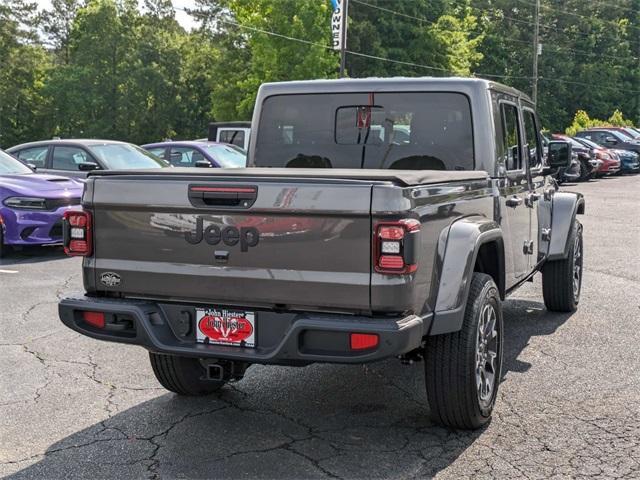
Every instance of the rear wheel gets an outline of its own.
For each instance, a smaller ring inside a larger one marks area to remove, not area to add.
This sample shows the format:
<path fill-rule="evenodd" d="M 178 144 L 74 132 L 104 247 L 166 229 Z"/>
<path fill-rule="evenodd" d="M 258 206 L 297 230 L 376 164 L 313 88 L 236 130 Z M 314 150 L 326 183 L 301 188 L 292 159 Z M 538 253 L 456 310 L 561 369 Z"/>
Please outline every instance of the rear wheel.
<path fill-rule="evenodd" d="M 542 281 L 544 302 L 548 310 L 559 312 L 572 312 L 576 310 L 580 298 L 583 269 L 583 249 L 582 226 L 578 221 L 574 221 L 570 234 L 569 242 L 570 248 L 566 259 L 546 262 L 542 270 L 543 276 Z"/>
<path fill-rule="evenodd" d="M 497 288 L 491 276 L 480 273 L 474 273 L 466 306 L 462 330 L 453 333 L 428 337 L 425 346 L 425 374 L 427 395 L 432 418 L 437 424 L 458 429 L 476 429 L 490 420 L 501 377 L 503 341 L 503 327 L 501 303 Z"/>
<path fill-rule="evenodd" d="M 197 358 L 183 357 L 150 352 L 150 362 L 157 380 L 161 383 L 164 388 L 180 395 L 191 396 L 201 396 L 213 393 L 220 389 L 227 382 L 223 380 L 211 380 L 207 379 L 207 373 L 203 364 Z"/>
<path fill-rule="evenodd" d="M 11 247 L 9 245 L 5 245 L 4 242 L 4 235 L 2 226 L 0 224 L 0 258 L 1 258 L 5 257 L 8 253 Z"/>
<path fill-rule="evenodd" d="M 586 166 L 583 162 L 580 162 L 580 174 L 579 181 L 585 181 L 589 180 L 590 176 L 590 172 Z"/>

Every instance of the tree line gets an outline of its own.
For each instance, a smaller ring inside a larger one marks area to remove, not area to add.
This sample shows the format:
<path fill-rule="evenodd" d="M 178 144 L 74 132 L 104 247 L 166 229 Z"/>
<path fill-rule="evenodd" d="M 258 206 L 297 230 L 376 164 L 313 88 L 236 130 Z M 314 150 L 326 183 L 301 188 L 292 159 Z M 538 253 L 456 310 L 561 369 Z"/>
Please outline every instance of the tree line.
<path fill-rule="evenodd" d="M 208 121 L 250 119 L 257 90 L 261 82 L 336 77 L 339 63 L 338 53 L 330 49 L 330 0 L 199 0 L 191 12 L 198 26 L 189 32 L 178 23 L 170 0 L 59 0 L 52 0 L 52 9 L 40 10 L 29 0 L 5 0 L 0 6 L 0 146 L 5 148 L 21 142 L 57 136 L 113 138 L 142 143 L 168 138 L 195 138 L 205 136 Z M 350 77 L 472 75 L 496 80 L 531 93 L 533 56 L 534 0 L 350 0 L 347 70 Z M 546 129 L 565 130 L 578 110 L 585 110 L 594 118 L 608 118 L 618 109 L 629 119 L 640 124 L 640 0 L 542 0 L 540 9 L 539 110 Z"/>

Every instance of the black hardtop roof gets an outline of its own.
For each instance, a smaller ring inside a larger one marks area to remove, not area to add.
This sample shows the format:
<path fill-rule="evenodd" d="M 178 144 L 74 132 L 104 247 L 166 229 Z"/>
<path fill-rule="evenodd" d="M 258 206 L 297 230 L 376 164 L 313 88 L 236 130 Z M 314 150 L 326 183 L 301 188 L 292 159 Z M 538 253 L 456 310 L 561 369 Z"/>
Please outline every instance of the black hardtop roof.
<path fill-rule="evenodd" d="M 209 124 L 210 126 L 214 126 L 220 128 L 230 127 L 243 128 L 250 128 L 251 126 L 251 121 L 222 121 L 220 122 L 210 122 Z"/>
<path fill-rule="evenodd" d="M 524 93 L 514 88 L 486 79 L 463 77 L 370 77 L 372 78 L 317 80 L 312 80 L 266 83 L 260 87 L 260 92 L 263 96 L 285 94 L 351 92 L 374 91 L 418 91 L 422 90 L 435 91 L 459 91 L 476 90 L 480 91 L 495 90 L 522 98 L 532 103 L 531 99 Z"/>
<path fill-rule="evenodd" d="M 254 167 L 252 168 L 227 169 L 171 168 L 135 170 L 98 170 L 89 172 L 89 177 L 110 176 L 138 176 L 142 175 L 155 176 L 174 176 L 179 175 L 197 177 L 202 181 L 230 177 L 242 181 L 243 177 L 257 177 L 275 180 L 286 178 L 322 178 L 334 180 L 388 181 L 404 186 L 413 186 L 443 183 L 454 181 L 475 181 L 488 179 L 488 172 L 471 170 L 467 171 L 410 170 L 367 169 L 275 168 L 266 168 Z"/>

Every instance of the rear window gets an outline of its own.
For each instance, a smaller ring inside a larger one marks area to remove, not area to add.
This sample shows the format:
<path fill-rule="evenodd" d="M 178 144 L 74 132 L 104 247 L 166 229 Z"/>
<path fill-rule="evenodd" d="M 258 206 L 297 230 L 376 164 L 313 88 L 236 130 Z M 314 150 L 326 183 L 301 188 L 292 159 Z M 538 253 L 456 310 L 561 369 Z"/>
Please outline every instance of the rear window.
<path fill-rule="evenodd" d="M 472 170 L 474 166 L 473 138 L 470 105 L 466 96 L 458 93 L 424 92 L 409 93 L 366 93 L 285 95 L 268 97 L 263 103 L 255 150 L 255 165 L 262 167 L 324 168 L 371 168 L 421 170 Z"/>
<path fill-rule="evenodd" d="M 219 137 L 218 141 L 224 143 L 235 145 L 240 147 L 244 147 L 245 141 L 245 135 L 244 131 L 240 130 L 225 130 L 219 129 Z"/>

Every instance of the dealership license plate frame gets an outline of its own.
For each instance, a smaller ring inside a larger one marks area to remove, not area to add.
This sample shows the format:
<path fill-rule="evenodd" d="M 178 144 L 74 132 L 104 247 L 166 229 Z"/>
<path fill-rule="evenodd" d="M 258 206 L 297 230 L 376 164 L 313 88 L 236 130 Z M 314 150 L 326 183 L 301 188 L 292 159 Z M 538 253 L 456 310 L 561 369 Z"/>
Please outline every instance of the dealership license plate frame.
<path fill-rule="evenodd" d="M 196 323 L 195 327 L 196 331 L 196 342 L 205 344 L 249 348 L 256 348 L 256 311 L 251 311 L 212 306 L 205 308 L 196 308 Z M 247 330 L 242 331 L 248 322 L 252 330 L 248 335 L 244 336 Z M 240 322 L 244 327 L 238 332 L 237 326 Z M 233 338 L 238 335 L 244 338 Z M 205 320 L 205 317 L 210 317 Z"/>

